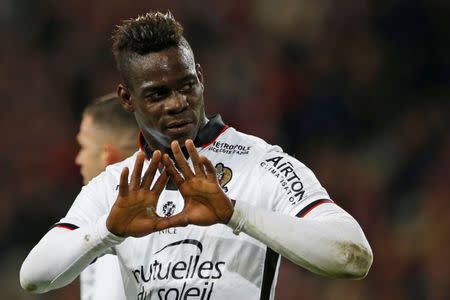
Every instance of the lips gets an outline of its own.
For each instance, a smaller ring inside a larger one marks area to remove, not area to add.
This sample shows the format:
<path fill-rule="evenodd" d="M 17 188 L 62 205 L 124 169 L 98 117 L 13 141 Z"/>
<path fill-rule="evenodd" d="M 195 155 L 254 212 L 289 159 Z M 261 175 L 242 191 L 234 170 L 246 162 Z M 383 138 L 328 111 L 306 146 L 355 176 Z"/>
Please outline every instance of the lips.
<path fill-rule="evenodd" d="M 178 121 L 174 121 L 167 123 L 166 127 L 167 133 L 174 137 L 177 136 L 181 136 L 185 135 L 191 131 L 193 127 L 193 122 L 189 120 L 176 120 Z"/>
<path fill-rule="evenodd" d="M 187 120 L 177 120 L 179 121 L 175 121 L 169 122 L 166 126 L 166 128 L 170 129 L 183 127 L 191 123 L 191 121 Z"/>

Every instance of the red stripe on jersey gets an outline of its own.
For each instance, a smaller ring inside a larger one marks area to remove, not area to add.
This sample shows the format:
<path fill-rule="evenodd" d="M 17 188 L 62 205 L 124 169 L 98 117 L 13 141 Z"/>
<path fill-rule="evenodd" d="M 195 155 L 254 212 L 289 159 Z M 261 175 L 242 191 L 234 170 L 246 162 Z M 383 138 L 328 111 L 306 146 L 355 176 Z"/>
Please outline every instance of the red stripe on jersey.
<path fill-rule="evenodd" d="M 324 199 L 320 200 L 315 201 L 308 205 L 297 214 L 297 217 L 301 218 L 305 217 L 308 213 L 318 206 L 325 203 L 334 203 L 332 200 Z"/>
<path fill-rule="evenodd" d="M 201 146 L 201 148 L 205 148 L 207 147 L 216 141 L 220 135 L 226 131 L 229 127 L 228 125 L 224 125 L 222 129 L 219 133 L 214 139 L 207 143 Z"/>
<path fill-rule="evenodd" d="M 68 223 L 58 223 L 54 225 L 50 228 L 54 228 L 57 227 L 66 229 L 71 230 L 71 231 L 79 228 L 78 226 Z"/>

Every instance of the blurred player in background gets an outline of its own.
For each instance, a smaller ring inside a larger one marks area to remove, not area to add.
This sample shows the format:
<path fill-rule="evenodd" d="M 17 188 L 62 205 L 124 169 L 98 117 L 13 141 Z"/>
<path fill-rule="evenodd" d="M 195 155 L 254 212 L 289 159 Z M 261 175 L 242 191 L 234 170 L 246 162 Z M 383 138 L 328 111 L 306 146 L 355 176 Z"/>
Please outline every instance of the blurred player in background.
<path fill-rule="evenodd" d="M 121 162 L 108 167 L 85 186 L 60 224 L 50 230 L 32 250 L 22 265 L 20 280 L 26 290 L 40 293 L 67 285 L 96 257 L 113 252 L 118 255 L 127 299 L 211 299 L 218 300 L 241 299 L 274 299 L 280 254 L 312 272 L 328 277 L 361 279 L 365 277 L 372 263 L 372 250 L 357 221 L 333 201 L 310 169 L 293 157 L 283 152 L 281 148 L 227 126 L 218 115 L 206 117 L 204 95 L 204 77 L 202 68 L 195 60 L 193 52 L 183 33 L 183 28 L 170 13 L 152 12 L 137 18 L 125 21 L 117 27 L 113 39 L 113 52 L 123 81 L 118 87 L 118 94 L 125 110 L 133 112 L 141 132 L 140 141 L 141 151 Z M 71 224 L 76 230 L 61 227 L 61 223 Z M 65 244 L 65 251 L 57 251 L 60 244 Z"/>
<path fill-rule="evenodd" d="M 80 166 L 80 170 L 85 186 L 93 178 L 101 173 L 109 165 L 121 161 L 135 152 L 137 148 L 138 127 L 132 114 L 126 112 L 121 106 L 116 93 L 106 95 L 96 100 L 85 109 L 83 114 L 79 132 L 77 138 L 80 148 L 75 160 L 76 164 Z M 115 255 L 105 254 L 84 270 L 80 275 L 81 300 L 94 300 L 98 299 L 119 300 L 126 299 L 119 267 L 119 263 Z"/>

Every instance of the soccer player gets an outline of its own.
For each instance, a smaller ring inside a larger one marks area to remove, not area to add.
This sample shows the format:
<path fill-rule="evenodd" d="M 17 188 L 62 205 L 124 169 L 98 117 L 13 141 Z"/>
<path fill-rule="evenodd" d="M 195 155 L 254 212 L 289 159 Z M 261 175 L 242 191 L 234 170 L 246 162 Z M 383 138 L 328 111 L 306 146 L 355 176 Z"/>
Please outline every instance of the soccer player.
<path fill-rule="evenodd" d="M 113 93 L 101 97 L 86 107 L 83 114 L 79 132 L 77 138 L 80 148 L 75 160 L 80 169 L 85 185 L 104 170 L 109 165 L 121 161 L 134 153 L 137 147 L 136 139 L 139 131 L 133 115 L 122 109 L 117 94 Z M 115 255 L 107 254 L 97 259 L 80 274 L 80 288 L 81 300 L 98 299 L 120 300 L 126 299 L 119 267 L 119 263 Z M 67 224 L 68 228 L 73 228 L 71 224 Z"/>
<path fill-rule="evenodd" d="M 372 251 L 358 223 L 332 200 L 309 168 L 277 147 L 225 125 L 220 116 L 205 117 L 204 76 L 201 66 L 195 61 L 192 49 L 183 35 L 183 28 L 170 13 L 153 12 L 124 22 L 116 29 L 113 39 L 113 52 L 123 81 L 118 87 L 118 94 L 125 110 L 133 113 L 141 131 L 140 138 L 141 150 L 122 162 L 111 166 L 85 186 L 61 223 L 68 223 L 78 228 L 72 231 L 58 227 L 51 229 L 33 249 L 23 263 L 20 274 L 21 286 L 27 290 L 40 293 L 63 286 L 72 280 L 95 258 L 105 253 L 114 252 L 118 255 L 127 299 L 274 299 L 280 255 L 313 272 L 324 276 L 359 279 L 366 275 L 372 263 Z"/>

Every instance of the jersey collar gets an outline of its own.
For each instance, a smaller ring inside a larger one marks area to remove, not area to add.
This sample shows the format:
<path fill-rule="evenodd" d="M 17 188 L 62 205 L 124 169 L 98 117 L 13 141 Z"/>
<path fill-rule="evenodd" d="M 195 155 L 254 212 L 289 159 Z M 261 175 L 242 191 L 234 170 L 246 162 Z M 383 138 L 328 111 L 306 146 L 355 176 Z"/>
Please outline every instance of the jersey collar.
<path fill-rule="evenodd" d="M 208 123 L 201 129 L 199 131 L 194 141 L 195 146 L 198 147 L 204 148 L 208 146 L 216 140 L 229 126 L 224 123 L 220 115 L 218 114 L 210 118 Z M 142 132 L 139 132 L 138 143 L 139 143 L 139 147 L 141 151 L 145 152 L 147 158 L 151 158 L 153 151 L 148 144 L 143 136 Z"/>

